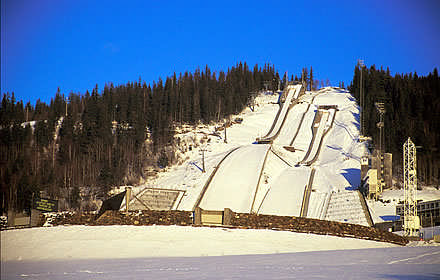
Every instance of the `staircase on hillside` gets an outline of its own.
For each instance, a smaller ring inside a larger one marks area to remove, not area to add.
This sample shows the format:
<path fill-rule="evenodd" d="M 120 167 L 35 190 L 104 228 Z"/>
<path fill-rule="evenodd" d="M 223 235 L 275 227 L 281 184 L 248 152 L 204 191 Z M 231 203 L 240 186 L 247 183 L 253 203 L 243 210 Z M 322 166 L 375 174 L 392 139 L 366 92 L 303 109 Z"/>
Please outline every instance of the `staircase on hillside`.
<path fill-rule="evenodd" d="M 368 210 L 365 205 L 362 204 L 362 200 L 361 195 L 359 191 L 341 191 L 332 193 L 325 217 L 324 219 L 327 220 L 348 223 L 357 224 L 367 226 L 372 226 L 371 219 Z"/>

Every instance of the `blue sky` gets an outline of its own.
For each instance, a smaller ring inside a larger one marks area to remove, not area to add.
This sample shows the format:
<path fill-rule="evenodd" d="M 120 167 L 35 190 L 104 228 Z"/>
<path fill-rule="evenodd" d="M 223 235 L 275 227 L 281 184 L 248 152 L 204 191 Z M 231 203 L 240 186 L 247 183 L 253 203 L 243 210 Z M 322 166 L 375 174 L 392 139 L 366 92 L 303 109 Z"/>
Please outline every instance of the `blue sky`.
<path fill-rule="evenodd" d="M 302 67 L 313 67 L 316 79 L 329 79 L 334 84 L 351 81 L 357 58 L 363 58 L 367 66 L 389 66 L 393 73 L 416 72 L 425 75 L 440 65 L 440 1 L 431 0 L 366 1 L 135 1 L 1 0 L 1 93 L 14 92 L 17 99 L 34 103 L 38 98 L 48 103 L 59 87 L 62 93 L 83 93 L 98 84 L 101 89 L 107 81 L 118 84 L 141 79 L 149 83 L 162 77 L 207 65 L 213 70 L 225 70 L 239 61 L 246 61 L 249 65 L 271 63 L 282 73 L 299 74 Z"/>

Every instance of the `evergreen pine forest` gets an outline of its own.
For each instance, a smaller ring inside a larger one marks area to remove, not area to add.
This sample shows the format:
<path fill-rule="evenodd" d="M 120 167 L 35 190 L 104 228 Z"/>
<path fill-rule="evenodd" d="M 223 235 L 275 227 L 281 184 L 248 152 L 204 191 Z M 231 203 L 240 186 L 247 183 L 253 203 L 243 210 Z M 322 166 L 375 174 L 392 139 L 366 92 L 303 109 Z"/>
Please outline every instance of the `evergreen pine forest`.
<path fill-rule="evenodd" d="M 385 151 L 393 154 L 393 176 L 402 179 L 403 165 L 403 144 L 410 137 L 417 147 L 417 174 L 420 185 L 432 185 L 439 186 L 440 164 L 440 83 L 437 67 L 426 76 L 418 76 L 417 73 L 399 74 L 392 76 L 389 69 L 376 69 L 375 64 L 368 68 L 357 65 L 355 69 L 353 79 L 349 89 L 358 101 L 360 94 L 360 77 L 362 68 L 362 75 L 365 106 L 363 113 L 365 118 L 365 134 L 373 139 L 370 150 L 378 149 L 379 141 L 379 130 L 377 126 L 379 119 L 379 114 L 375 106 L 375 102 L 384 102 L 386 112 L 384 116 Z"/>
<path fill-rule="evenodd" d="M 86 196 L 103 199 L 108 198 L 108 191 L 115 186 L 138 183 L 140 179 L 146 177 L 145 170 L 150 168 L 157 169 L 174 164 L 176 160 L 174 152 L 178 143 L 174 135 L 176 128 L 182 125 L 194 125 L 219 121 L 243 110 L 260 91 L 270 82 L 269 88 L 276 88 L 287 81 L 286 75 L 281 79 L 274 66 L 267 64 L 262 68 L 256 65 L 250 70 L 248 64 L 240 62 L 226 71 L 212 72 L 207 65 L 203 70 L 197 69 L 193 73 L 187 72 L 148 84 L 141 80 L 120 85 L 106 84 L 101 92 L 95 87 L 91 93 L 63 95 L 59 90 L 49 104 L 37 100 L 34 105 L 15 100 L 14 94 L 3 94 L 0 110 L 0 156 L 1 212 L 11 209 L 21 210 L 30 208 L 33 194 L 37 196 L 44 190 L 51 198 L 63 200 L 65 209 L 78 209 L 82 198 Z M 379 131 L 376 126 L 378 115 L 374 106 L 375 101 L 384 101 L 386 105 L 385 126 L 385 137 L 386 151 L 393 153 L 394 174 L 398 176 L 402 160 L 402 144 L 410 136 L 417 146 L 423 146 L 418 152 L 419 179 L 424 184 L 439 185 L 440 153 L 440 80 L 436 69 L 424 77 L 412 73 L 391 75 L 389 71 L 372 67 L 362 69 L 366 105 L 364 112 L 367 134 L 373 138 L 373 148 L 377 141 Z M 349 88 L 355 98 L 359 100 L 360 67 L 356 65 L 352 82 Z M 303 68 L 304 79 L 309 89 L 317 89 L 319 82 L 313 78 L 313 69 Z M 329 85 L 328 79 L 325 84 L 321 80 L 321 86 Z M 289 80 L 300 80 L 296 75 Z"/>
<path fill-rule="evenodd" d="M 162 168 L 175 162 L 174 152 L 176 141 L 174 137 L 175 128 L 184 124 L 193 125 L 221 120 L 244 109 L 263 87 L 264 81 L 270 81 L 270 88 L 277 86 L 280 78 L 274 67 L 268 64 L 262 68 L 257 65 L 251 71 L 246 63 L 240 63 L 226 71 L 212 72 L 207 66 L 202 72 L 199 68 L 192 73 L 175 74 L 164 81 L 160 79 L 151 85 L 141 80 L 121 85 L 106 84 L 101 93 L 96 86 L 93 90 L 82 95 L 74 93 L 65 96 L 58 91 L 49 104 L 37 100 L 34 106 L 15 100 L 14 95 L 4 94 L 0 110 L 0 152 L 2 161 L 0 166 L 1 204 L 1 213 L 12 207 L 17 210 L 30 209 L 33 195 L 37 196 L 44 190 L 49 197 L 63 200 L 66 208 L 75 209 L 79 208 L 81 196 L 105 199 L 109 190 L 114 186 L 129 184 L 136 184 L 149 168 Z M 33 127 L 30 121 L 36 122 Z"/>

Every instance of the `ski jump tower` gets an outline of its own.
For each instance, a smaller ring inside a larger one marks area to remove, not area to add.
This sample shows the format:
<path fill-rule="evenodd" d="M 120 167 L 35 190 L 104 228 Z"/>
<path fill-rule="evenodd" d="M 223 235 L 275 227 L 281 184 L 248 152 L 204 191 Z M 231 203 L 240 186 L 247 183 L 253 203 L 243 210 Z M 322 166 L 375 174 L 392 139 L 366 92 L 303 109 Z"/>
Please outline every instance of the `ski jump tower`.
<path fill-rule="evenodd" d="M 404 231 L 406 236 L 415 236 L 417 231 L 420 227 L 420 220 L 417 214 L 417 197 L 416 193 L 417 189 L 416 159 L 416 147 L 409 137 L 408 140 L 404 143 L 403 148 L 404 176 Z"/>

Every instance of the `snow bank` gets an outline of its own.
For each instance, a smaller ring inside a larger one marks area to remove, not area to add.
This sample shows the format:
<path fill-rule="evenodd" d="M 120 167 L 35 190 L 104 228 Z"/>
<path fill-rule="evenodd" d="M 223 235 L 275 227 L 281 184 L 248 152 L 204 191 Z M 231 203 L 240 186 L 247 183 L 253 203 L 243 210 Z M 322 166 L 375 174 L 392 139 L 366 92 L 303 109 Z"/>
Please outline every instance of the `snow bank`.
<path fill-rule="evenodd" d="M 37 228 L 3 231 L 1 235 L 1 261 L 26 261 L 85 259 L 110 259 L 156 257 L 240 255 L 252 254 L 266 254 L 296 252 L 369 248 L 397 247 L 397 245 L 364 240 L 269 230 L 244 230 L 238 229 L 168 226 L 59 226 L 50 228 Z"/>
<path fill-rule="evenodd" d="M 356 250 L 309 252 L 290 254 L 256 255 L 180 258 L 117 259 L 111 260 L 96 259 L 92 260 L 83 260 L 27 262 L 9 262 L 2 266 L 1 279 L 43 279 L 47 280 L 58 279 L 101 279 L 105 280 L 120 279 L 142 280 L 147 279 L 163 280 L 174 279 L 238 279 L 251 280 L 284 279 L 427 279 L 437 279 L 440 274 L 440 251 L 434 247 L 401 247 L 397 248 L 383 248 Z"/>

